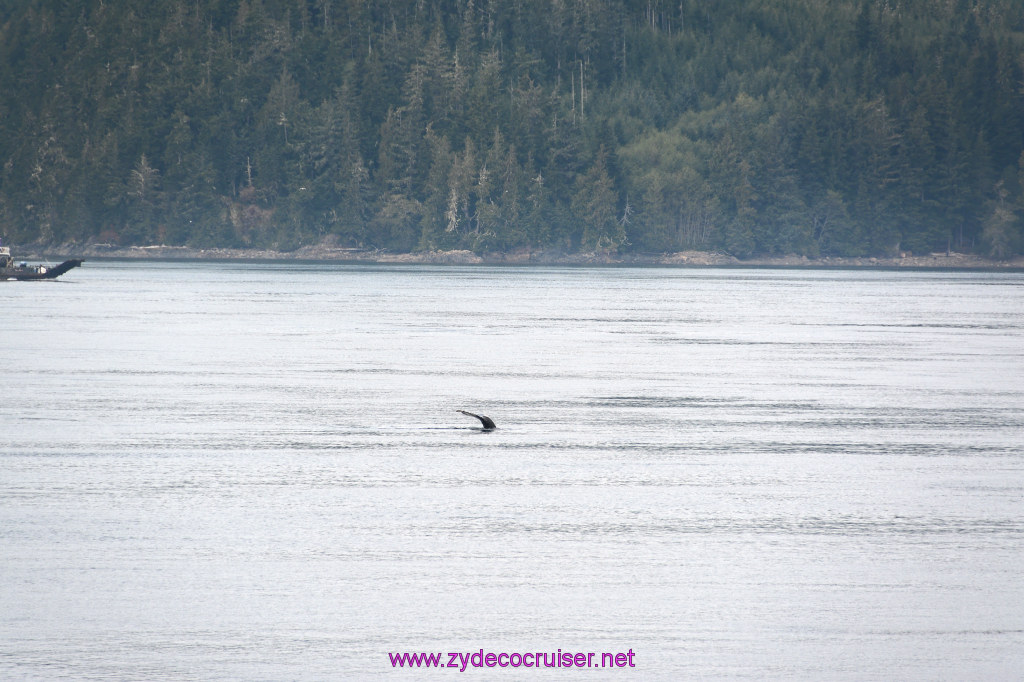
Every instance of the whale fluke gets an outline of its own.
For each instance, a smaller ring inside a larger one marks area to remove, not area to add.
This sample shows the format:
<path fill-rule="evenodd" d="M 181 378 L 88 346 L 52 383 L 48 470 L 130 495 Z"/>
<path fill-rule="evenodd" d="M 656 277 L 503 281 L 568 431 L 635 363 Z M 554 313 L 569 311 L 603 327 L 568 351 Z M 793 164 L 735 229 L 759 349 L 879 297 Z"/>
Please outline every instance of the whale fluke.
<path fill-rule="evenodd" d="M 483 426 L 483 430 L 493 430 L 497 428 L 494 422 L 488 416 L 479 415 L 463 410 L 456 410 L 463 414 L 480 420 Z"/>

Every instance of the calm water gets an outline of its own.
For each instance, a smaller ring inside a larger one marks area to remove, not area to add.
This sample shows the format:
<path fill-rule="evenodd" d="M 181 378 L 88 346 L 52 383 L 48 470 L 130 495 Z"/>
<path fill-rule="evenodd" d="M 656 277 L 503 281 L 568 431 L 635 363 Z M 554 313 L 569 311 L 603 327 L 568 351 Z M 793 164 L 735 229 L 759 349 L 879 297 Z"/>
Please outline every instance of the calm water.
<path fill-rule="evenodd" d="M 1024 274 L 682 269 L 539 269 L 90 262 L 54 283 L 0 283 L 4 306 L 0 345 L 5 387 L 0 407 L 0 679 L 319 680 L 371 677 L 473 679 L 1020 679 L 1024 668 Z M 532 669 L 392 670 L 388 652 L 477 652 L 635 652 L 635 668 L 618 670 Z M 501 428 L 487 434 L 456 408 L 489 414 Z"/>

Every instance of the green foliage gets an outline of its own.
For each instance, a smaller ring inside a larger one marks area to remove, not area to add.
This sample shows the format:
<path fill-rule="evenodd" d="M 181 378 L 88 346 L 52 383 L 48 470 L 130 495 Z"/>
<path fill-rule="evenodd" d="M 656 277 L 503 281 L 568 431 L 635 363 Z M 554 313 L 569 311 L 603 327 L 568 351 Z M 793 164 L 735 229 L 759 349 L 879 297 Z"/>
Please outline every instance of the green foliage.
<path fill-rule="evenodd" d="M 327 239 L 349 246 L 395 249 L 566 249 L 603 252 L 721 249 L 742 257 L 759 254 L 862 255 L 955 248 L 1004 257 L 1020 252 L 1024 165 L 1024 5 L 1017 0 L 901 1 L 740 0 L 730 3 L 654 0 L 390 1 L 386 3 L 278 0 L 87 0 L 78 3 L 0 2 L 0 236 L 18 242 L 92 241 L 290 248 Z"/>
<path fill-rule="evenodd" d="M 1002 259 L 1019 252 L 1021 239 L 1020 221 L 1013 208 L 1006 200 L 1008 193 L 1001 181 L 996 188 L 998 198 L 991 203 L 984 224 L 982 234 L 982 241 L 988 255 L 993 258 Z"/>
<path fill-rule="evenodd" d="M 613 183 L 607 171 L 606 155 L 602 146 L 593 165 L 586 173 L 578 178 L 576 192 L 571 203 L 573 213 L 580 224 L 582 233 L 580 243 L 581 248 L 586 251 L 603 252 L 616 252 L 626 241 L 624 226 L 616 218 L 616 196 Z"/>

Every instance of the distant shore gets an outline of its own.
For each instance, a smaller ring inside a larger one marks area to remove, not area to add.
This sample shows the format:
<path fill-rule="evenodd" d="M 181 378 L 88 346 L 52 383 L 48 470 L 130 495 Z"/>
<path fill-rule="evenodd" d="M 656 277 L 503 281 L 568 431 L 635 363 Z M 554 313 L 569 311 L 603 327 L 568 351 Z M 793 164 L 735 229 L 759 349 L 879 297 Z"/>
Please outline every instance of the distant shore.
<path fill-rule="evenodd" d="M 998 260 L 958 252 L 921 254 L 905 253 L 890 257 L 825 257 L 813 259 L 801 256 L 756 257 L 742 260 L 730 255 L 716 252 L 688 251 L 669 253 L 606 254 L 600 253 L 571 253 L 527 250 L 479 254 L 465 250 L 400 253 L 368 249 L 353 249 L 322 245 L 308 246 L 291 251 L 221 248 L 203 249 L 179 246 L 117 246 L 106 244 L 65 244 L 53 247 L 34 245 L 12 248 L 18 259 L 58 259 L 71 257 L 102 259 L 169 260 L 286 261 L 314 261 L 383 264 L 505 265 L 716 266 L 843 268 L 851 267 L 894 268 L 1024 269 L 1024 256 Z"/>

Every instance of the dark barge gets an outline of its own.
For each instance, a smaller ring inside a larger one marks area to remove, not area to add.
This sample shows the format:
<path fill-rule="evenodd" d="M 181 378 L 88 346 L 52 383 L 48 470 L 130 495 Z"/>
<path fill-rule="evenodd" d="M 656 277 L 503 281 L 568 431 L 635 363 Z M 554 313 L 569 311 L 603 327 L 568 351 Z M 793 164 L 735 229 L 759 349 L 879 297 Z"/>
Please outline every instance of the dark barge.
<path fill-rule="evenodd" d="M 12 279 L 17 280 L 35 280 L 54 279 L 85 262 L 81 259 L 73 259 L 67 260 L 54 267 L 43 265 L 29 265 L 25 263 L 16 263 L 10 253 L 9 247 L 0 247 L 0 281 Z"/>

